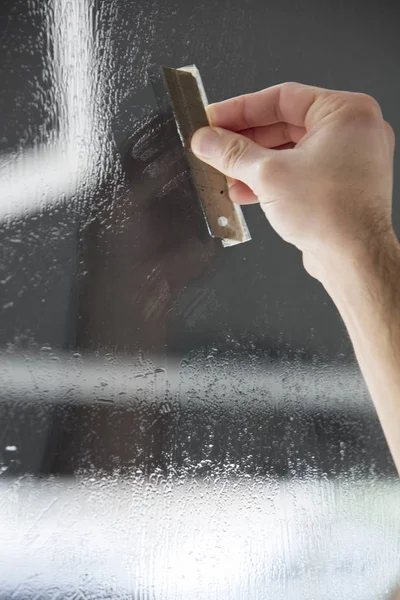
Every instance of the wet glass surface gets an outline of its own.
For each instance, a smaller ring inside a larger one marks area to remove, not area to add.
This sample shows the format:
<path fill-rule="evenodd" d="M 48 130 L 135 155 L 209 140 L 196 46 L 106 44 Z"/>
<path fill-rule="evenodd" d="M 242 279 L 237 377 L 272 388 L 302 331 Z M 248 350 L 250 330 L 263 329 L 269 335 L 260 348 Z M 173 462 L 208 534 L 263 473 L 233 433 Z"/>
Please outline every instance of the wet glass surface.
<path fill-rule="evenodd" d="M 198 64 L 211 102 L 290 79 L 332 88 L 363 91 L 375 95 L 396 132 L 399 128 L 398 37 L 395 3 L 263 2 L 255 0 L 214 3 L 209 0 L 164 2 L 3 1 L 0 11 L 1 82 L 0 154 L 0 598 L 141 598 L 170 600 L 208 598 L 369 600 L 388 597 L 398 578 L 400 549 L 399 486 L 384 438 L 358 370 L 343 324 L 321 286 L 303 271 L 300 253 L 277 238 L 255 205 L 244 210 L 253 241 L 228 249 L 209 237 L 170 111 L 163 108 L 148 75 L 162 65 Z M 395 201 L 395 225 L 400 225 L 400 213 Z"/>

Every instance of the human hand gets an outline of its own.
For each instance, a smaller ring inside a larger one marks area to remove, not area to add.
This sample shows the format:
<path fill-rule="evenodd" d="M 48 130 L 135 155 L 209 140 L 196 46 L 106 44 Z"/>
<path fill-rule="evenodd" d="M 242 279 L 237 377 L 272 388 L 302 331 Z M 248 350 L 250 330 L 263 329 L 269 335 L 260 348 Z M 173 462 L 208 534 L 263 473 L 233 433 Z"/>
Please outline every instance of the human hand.
<path fill-rule="evenodd" d="M 192 137 L 192 151 L 205 162 L 220 170 L 229 178 L 231 199 L 240 204 L 259 202 L 271 225 L 283 239 L 293 244 L 302 251 L 304 264 L 309 273 L 323 282 L 331 268 L 370 249 L 375 239 L 379 245 L 384 239 L 393 237 L 391 215 L 394 139 L 392 128 L 384 121 L 379 104 L 368 95 L 326 90 L 294 83 L 286 83 L 256 93 L 234 98 L 209 106 L 208 112 L 212 128 L 202 128 Z"/>

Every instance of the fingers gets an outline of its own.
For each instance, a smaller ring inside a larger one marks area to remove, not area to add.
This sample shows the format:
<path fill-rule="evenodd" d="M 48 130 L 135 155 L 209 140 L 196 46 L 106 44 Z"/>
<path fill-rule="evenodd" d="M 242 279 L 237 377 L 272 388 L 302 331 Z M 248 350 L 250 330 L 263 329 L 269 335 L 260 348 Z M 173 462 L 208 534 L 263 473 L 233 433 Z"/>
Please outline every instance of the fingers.
<path fill-rule="evenodd" d="M 386 129 L 386 134 L 391 151 L 393 152 L 395 148 L 395 136 L 394 131 L 390 124 L 389 123 L 385 121 L 384 123 L 385 131 Z"/>
<path fill-rule="evenodd" d="M 246 204 L 254 204 L 259 202 L 258 198 L 253 192 L 247 185 L 240 181 L 236 181 L 229 186 L 229 196 L 231 200 L 237 204 L 245 205 Z"/>
<path fill-rule="evenodd" d="M 319 96 L 329 94 L 327 90 L 295 83 L 284 83 L 258 92 L 237 97 L 209 106 L 207 111 L 212 126 L 222 127 L 234 131 L 238 131 L 255 127 L 261 127 L 281 122 L 289 123 L 298 127 L 305 127 L 306 116 L 310 108 Z"/>
<path fill-rule="evenodd" d="M 195 132 L 191 144 L 192 150 L 200 159 L 209 164 L 229 177 L 239 180 L 244 183 L 255 192 L 262 187 L 262 180 L 263 167 L 268 160 L 275 152 L 262 147 L 246 137 L 223 129 L 211 127 L 205 127 Z"/>
<path fill-rule="evenodd" d="M 285 123 L 308 131 L 328 115 L 347 107 L 347 115 L 351 115 L 352 113 L 381 116 L 378 103 L 368 95 L 328 90 L 296 83 L 285 83 L 258 92 L 237 97 L 209 106 L 207 110 L 210 121 L 213 126 L 225 128 L 236 132 L 249 129 L 270 126 L 277 123 Z"/>
<path fill-rule="evenodd" d="M 306 133 L 304 128 L 282 122 L 262 127 L 255 127 L 240 131 L 240 134 L 247 137 L 256 143 L 268 148 L 275 148 L 290 143 L 298 143 Z"/>

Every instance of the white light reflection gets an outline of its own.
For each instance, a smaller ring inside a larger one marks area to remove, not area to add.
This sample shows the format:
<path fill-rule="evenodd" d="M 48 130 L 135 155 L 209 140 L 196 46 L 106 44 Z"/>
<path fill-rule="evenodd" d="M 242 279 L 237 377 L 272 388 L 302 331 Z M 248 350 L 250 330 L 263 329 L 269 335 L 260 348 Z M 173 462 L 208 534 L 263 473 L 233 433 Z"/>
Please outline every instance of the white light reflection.
<path fill-rule="evenodd" d="M 94 55 L 94 35 L 91 25 L 91 8 L 89 0 L 80 0 L 72 2 L 65 0 L 52 0 L 51 10 L 47 12 L 48 16 L 49 38 L 53 41 L 54 57 L 51 65 L 55 95 L 55 102 L 58 106 L 59 132 L 50 143 L 22 152 L 19 156 L 11 155 L 0 158 L 0 220 L 6 220 L 38 210 L 49 204 L 54 204 L 64 197 L 70 197 L 91 181 L 98 151 L 100 124 L 95 127 L 94 79 L 96 61 Z"/>
<path fill-rule="evenodd" d="M 102 357 L 98 355 L 61 352 L 46 346 L 37 352 L 11 352 L 5 349 L 0 350 L 0 397 L 18 401 L 59 403 L 68 400 L 90 404 L 100 398 L 104 401 L 121 404 L 132 398 L 164 402 L 167 392 L 173 397 L 179 397 L 180 404 L 189 401 L 197 403 L 216 401 L 220 404 L 252 406 L 263 405 L 317 410 L 336 414 L 354 412 L 361 418 L 366 415 L 375 413 L 364 382 L 356 365 L 328 366 L 322 370 L 309 364 L 297 365 L 295 369 L 287 369 L 286 365 L 278 362 L 269 364 L 262 360 L 252 362 L 251 369 L 245 361 L 214 361 L 212 373 L 200 359 L 185 369 L 179 361 L 169 358 L 166 365 L 165 358 L 154 356 L 152 360 L 140 361 L 134 356 L 108 354 Z"/>
<path fill-rule="evenodd" d="M 149 479 L 140 475 L 127 479 L 105 477 L 71 480 L 51 479 L 47 481 L 5 480 L 0 484 L 0 577 L 2 593 L 11 592 L 9 597 L 20 598 L 46 597 L 54 589 L 62 597 L 125 598 L 150 598 L 168 600 L 226 599 L 323 600 L 377 600 L 392 586 L 397 577 L 400 536 L 399 482 L 382 482 L 328 481 L 274 481 L 220 477 L 213 480 L 166 480 L 159 476 Z"/>

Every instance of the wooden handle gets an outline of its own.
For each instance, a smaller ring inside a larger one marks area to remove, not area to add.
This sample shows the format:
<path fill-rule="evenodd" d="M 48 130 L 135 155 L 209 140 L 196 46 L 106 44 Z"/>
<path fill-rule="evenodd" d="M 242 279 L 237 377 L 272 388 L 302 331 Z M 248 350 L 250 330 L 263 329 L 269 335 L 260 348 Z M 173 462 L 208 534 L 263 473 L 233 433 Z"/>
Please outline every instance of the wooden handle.
<path fill-rule="evenodd" d="M 223 174 L 199 159 L 191 152 L 190 143 L 192 136 L 197 129 L 210 125 L 205 108 L 208 104 L 199 72 L 195 66 L 190 66 L 177 69 L 169 68 L 162 68 L 165 83 L 171 102 L 178 130 L 183 144 L 187 152 L 192 175 L 205 215 L 209 230 L 212 236 L 221 239 L 224 246 L 228 246 L 249 241 L 251 237 L 244 218 L 241 208 L 230 200 L 226 178 Z"/>

